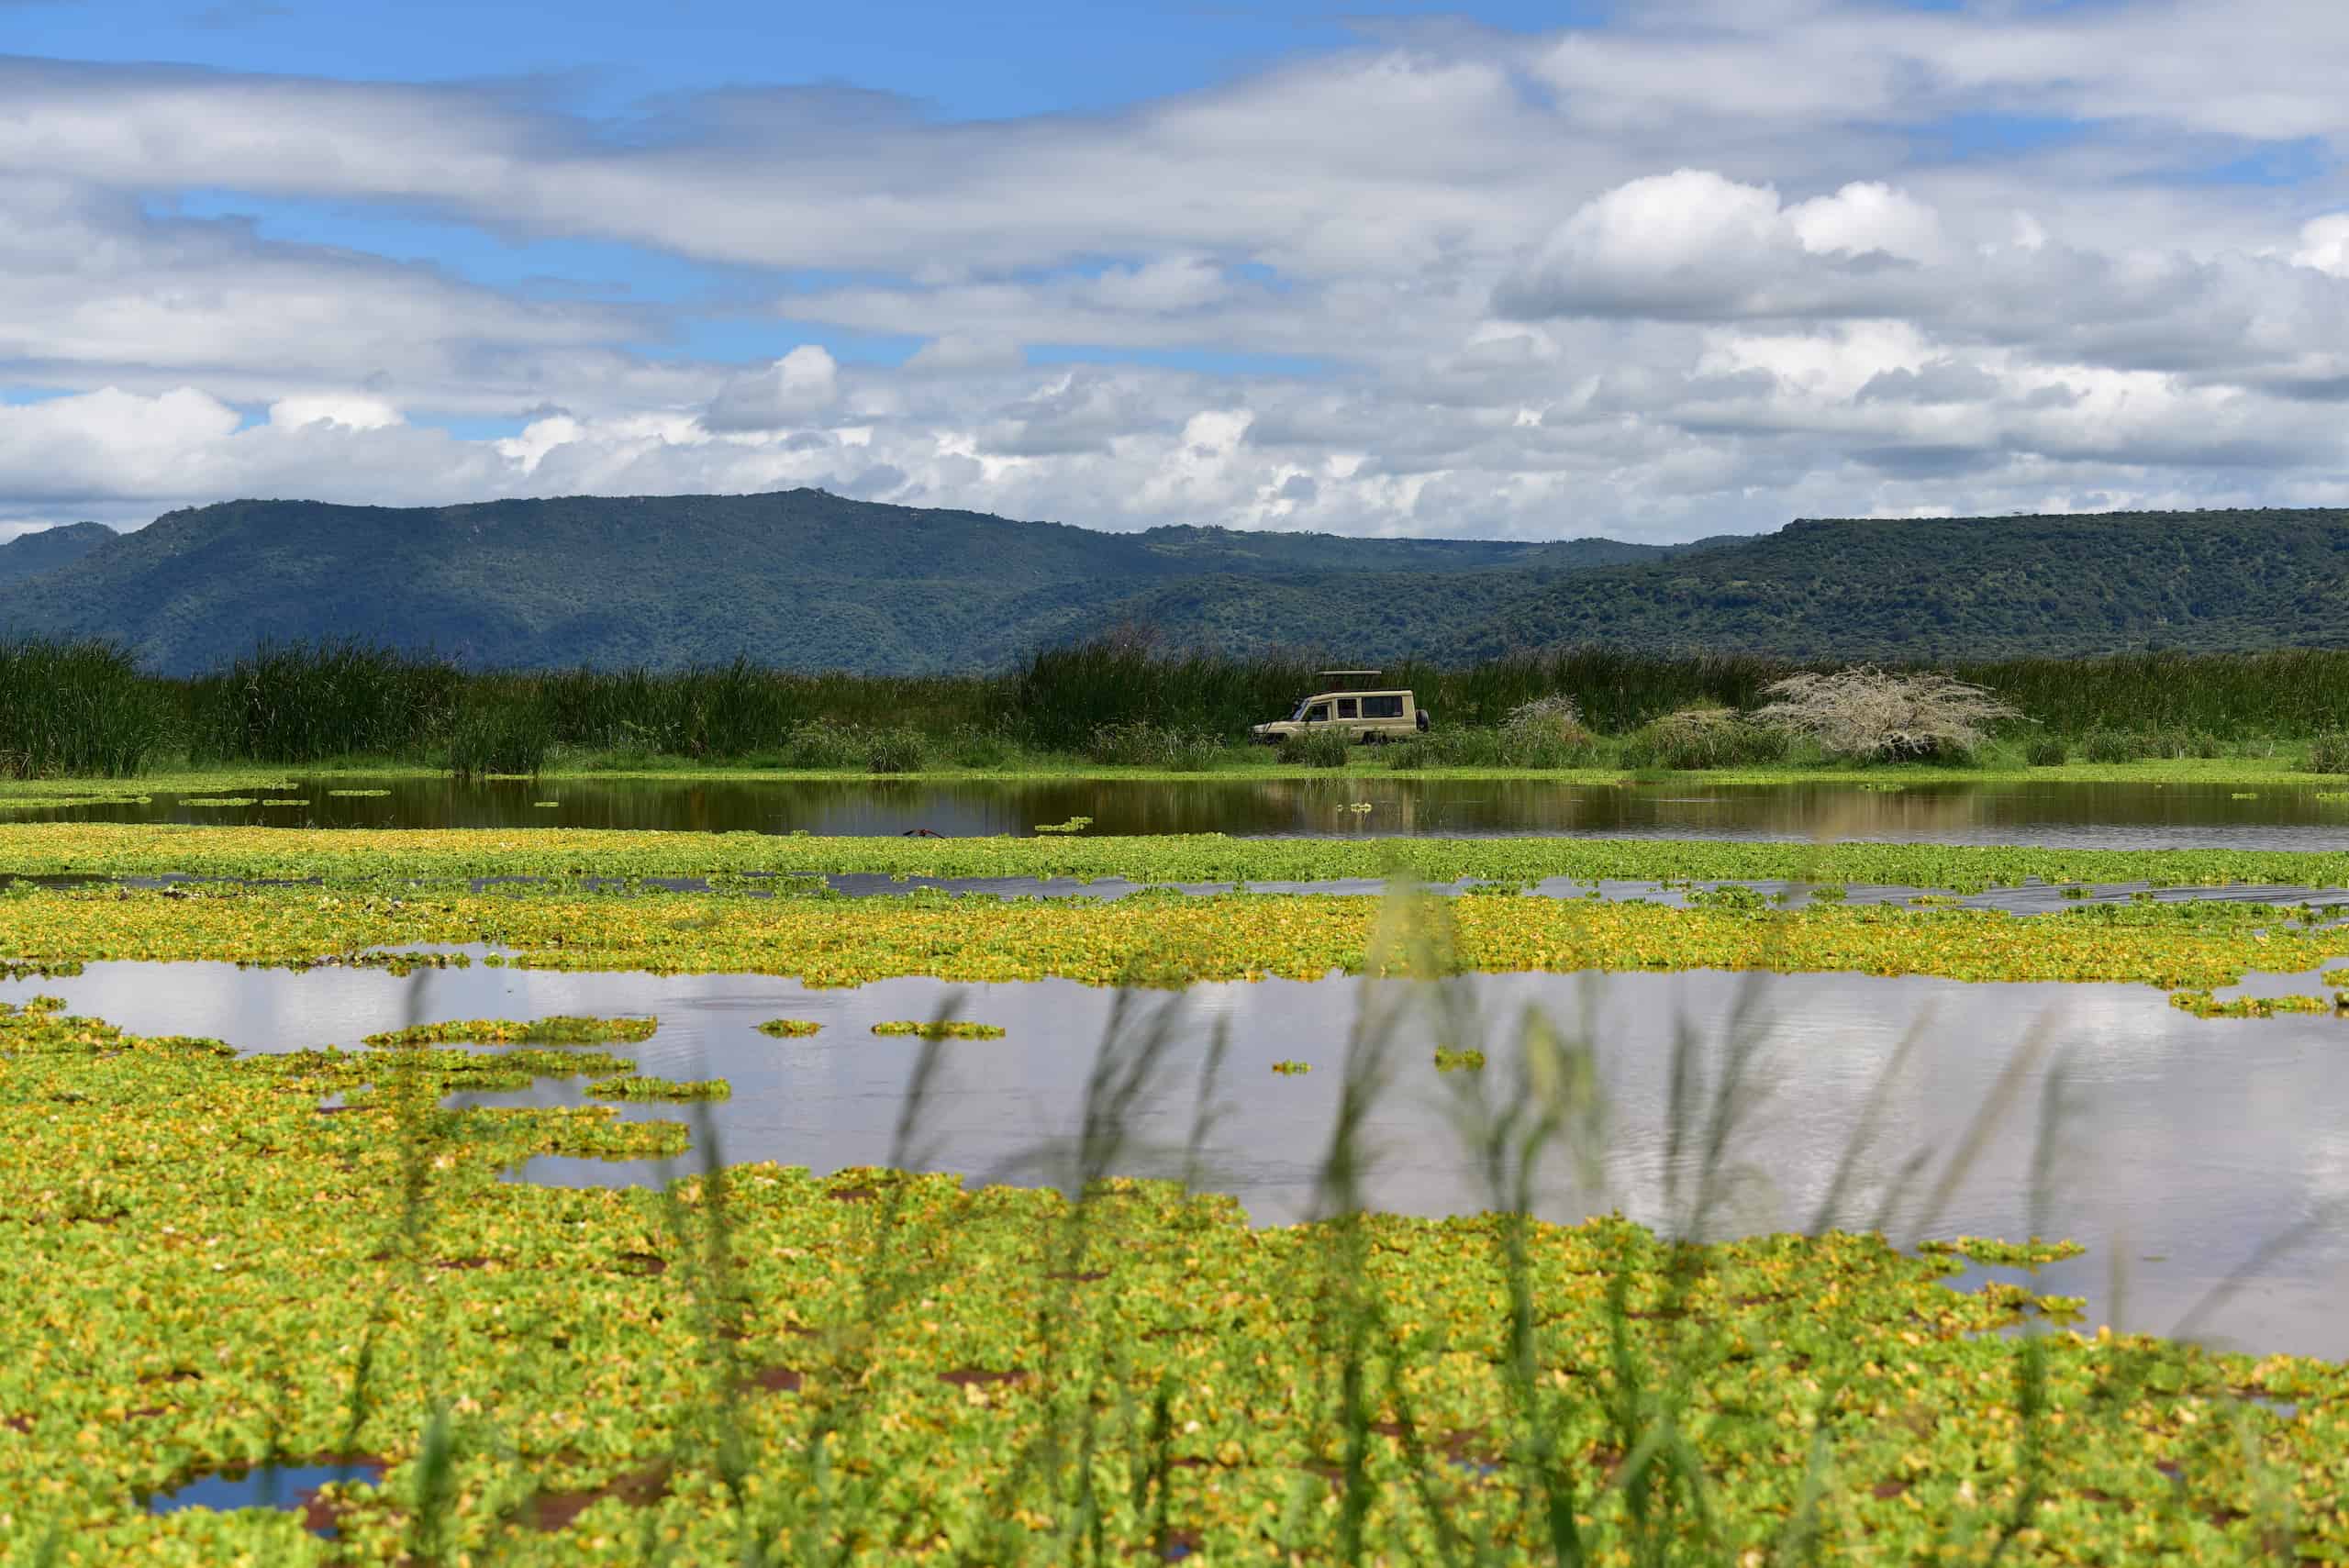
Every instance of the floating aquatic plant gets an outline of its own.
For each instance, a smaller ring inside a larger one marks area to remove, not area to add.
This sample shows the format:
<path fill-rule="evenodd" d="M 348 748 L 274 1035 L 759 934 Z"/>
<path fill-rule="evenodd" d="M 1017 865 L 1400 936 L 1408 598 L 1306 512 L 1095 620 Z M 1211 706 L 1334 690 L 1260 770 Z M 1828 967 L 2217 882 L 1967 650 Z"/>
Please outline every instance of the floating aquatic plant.
<path fill-rule="evenodd" d="M 872 1025 L 871 1033 L 880 1036 L 909 1036 L 928 1040 L 1004 1038 L 1007 1032 L 1003 1027 L 982 1023 L 959 1020 L 891 1020 Z"/>
<path fill-rule="evenodd" d="M 1282 1060 L 1275 1062 L 1272 1067 L 1273 1073 L 1282 1075 L 1304 1075 L 1311 1071 L 1310 1063 L 1298 1060 Z"/>
<path fill-rule="evenodd" d="M 0 826 L 0 863 L 19 873 L 154 875 L 177 873 L 213 878 L 304 879 L 381 890 L 462 886 L 484 876 L 552 879 L 874 874 L 896 877 L 1127 879 L 1145 883 L 1217 883 L 1376 878 L 1398 872 L 1435 884 L 1461 881 L 1795 881 L 1933 888 L 1962 894 L 2029 882 L 2174 885 L 2274 884 L 2349 887 L 2349 851 L 2105 850 L 2004 846 L 1542 838 L 1252 839 L 1219 835 L 911 838 L 680 833 L 552 828 L 509 834 L 469 830 L 8 822 Z"/>
<path fill-rule="evenodd" d="M 306 887 L 221 887 L 179 897 L 177 888 L 11 892 L 6 903 L 6 961 L 35 969 L 96 958 L 200 959 L 307 966 L 324 955 L 489 943 L 505 967 L 782 974 L 818 986 L 855 985 L 900 974 L 982 983 L 1061 977 L 1095 984 L 1319 977 L 1334 971 L 1368 973 L 1378 899 L 1360 895 L 1138 894 L 1117 900 L 993 899 L 920 891 L 883 899 L 744 898 L 715 894 L 596 895 L 520 892 L 339 895 Z M 2032 916 L 1984 909 L 1815 903 L 1797 908 L 1672 907 L 1653 903 L 1485 897 L 1442 901 L 1451 964 L 1482 973 L 1697 969 L 1843 970 L 1994 981 L 2121 981 L 2204 990 L 2237 983 L 2246 972 L 2311 972 L 2341 955 L 2341 941 L 2301 911 L 2236 900 L 2097 905 Z"/>
<path fill-rule="evenodd" d="M 2267 1018 L 2281 1014 L 2328 1014 L 2344 1010 L 2341 998 L 2299 995 L 2262 997 L 2214 998 L 2208 990 L 2181 990 L 2170 994 L 2170 1005 L 2204 1018 Z"/>
<path fill-rule="evenodd" d="M 759 1032 L 776 1038 L 802 1038 L 815 1035 L 820 1031 L 822 1025 L 815 1020 L 794 1018 L 776 1018 L 756 1025 Z"/>
<path fill-rule="evenodd" d="M 275 1456 L 367 1457 L 381 1479 L 331 1489 L 340 1562 L 846 1562 L 839 1541 L 965 1541 L 970 1562 L 1216 1561 L 1553 1563 L 1560 1496 L 1586 1562 L 1695 1562 L 1920 1559 L 1958 1540 L 2023 1563 L 2244 1560 L 2273 1540 L 2321 1561 L 2349 1544 L 2332 1407 L 2349 1395 L 2349 1370 L 2304 1357 L 2226 1355 L 2131 1334 L 2000 1334 L 2077 1305 L 2008 1284 L 1949 1290 L 1953 1256 L 1910 1257 L 1872 1233 L 1681 1241 L 1612 1216 L 1563 1228 L 1519 1212 L 1427 1220 L 1347 1207 L 1342 1142 L 1322 1164 L 1333 1218 L 1317 1225 L 1255 1229 L 1230 1199 L 1104 1173 L 1097 1152 L 1066 1188 L 1023 1189 L 890 1170 L 705 1169 L 656 1190 L 547 1188 L 497 1179 L 532 1152 L 640 1158 L 683 1148 L 682 1125 L 618 1120 L 611 1108 L 440 1110 L 455 1051 L 404 1058 L 417 1082 L 353 1096 L 384 1060 L 332 1051 L 225 1059 L 82 1021 L 0 1010 L 0 1115 L 9 1134 L 0 1262 L 41 1288 L 0 1294 L 0 1341 L 31 1348 L 0 1366 L 0 1507 L 17 1542 L 65 1539 L 83 1562 L 307 1561 L 320 1554 L 289 1514 L 144 1511 L 138 1500 L 195 1473 Z M 1560 1131 L 1546 1098 L 1525 1131 Z"/>
<path fill-rule="evenodd" d="M 726 1080 L 681 1081 L 644 1075 L 627 1075 L 598 1080 L 588 1086 L 586 1092 L 591 1097 L 627 1100 L 673 1101 L 713 1101 L 731 1099 L 731 1084 Z"/>
<path fill-rule="evenodd" d="M 1033 831 L 1041 834 L 1072 834 L 1079 832 L 1092 824 L 1093 818 L 1088 816 L 1078 815 L 1056 824 L 1037 824 Z"/>
<path fill-rule="evenodd" d="M 640 1042 L 651 1037 L 658 1028 L 658 1018 L 554 1016 L 536 1020 L 472 1019 L 420 1025 L 365 1036 L 363 1043 L 371 1047 L 386 1048 L 437 1044 L 451 1041 L 479 1043 L 584 1043 Z"/>
<path fill-rule="evenodd" d="M 1481 1070 L 1487 1064 L 1485 1053 L 1481 1049 L 1438 1046 L 1434 1051 L 1434 1064 L 1438 1072 L 1473 1071 Z"/>
<path fill-rule="evenodd" d="M 2035 1236 L 2024 1243 L 2011 1243 L 1998 1240 L 1961 1235 L 1951 1240 L 1926 1240 L 1919 1244 L 1919 1251 L 1960 1256 L 1980 1264 L 1998 1266 L 2032 1267 L 2084 1255 L 2087 1249 L 2073 1240 L 2047 1242 Z"/>

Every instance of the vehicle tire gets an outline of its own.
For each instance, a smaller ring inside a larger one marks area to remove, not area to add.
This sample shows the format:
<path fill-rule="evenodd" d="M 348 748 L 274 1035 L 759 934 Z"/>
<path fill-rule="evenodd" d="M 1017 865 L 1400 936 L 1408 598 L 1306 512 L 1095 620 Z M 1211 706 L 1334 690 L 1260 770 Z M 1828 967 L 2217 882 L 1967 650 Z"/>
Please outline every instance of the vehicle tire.
<path fill-rule="evenodd" d="M 1416 719 L 1417 728 L 1423 733 L 1428 732 L 1431 727 L 1431 719 L 1429 710 L 1419 707 L 1416 712 Z"/>

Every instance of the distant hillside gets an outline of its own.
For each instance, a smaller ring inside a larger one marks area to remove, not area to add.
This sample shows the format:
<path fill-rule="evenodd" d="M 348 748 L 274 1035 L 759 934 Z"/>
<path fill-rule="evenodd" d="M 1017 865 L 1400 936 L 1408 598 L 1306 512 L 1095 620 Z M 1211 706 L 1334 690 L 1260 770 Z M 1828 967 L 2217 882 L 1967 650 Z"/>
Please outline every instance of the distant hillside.
<path fill-rule="evenodd" d="M 240 501 L 169 514 L 94 555 L 0 584 L 0 631 L 120 637 L 157 669 L 184 673 L 247 650 L 256 639 L 351 636 L 440 650 L 481 665 L 676 664 L 743 653 L 773 664 L 907 672 L 971 669 L 1006 662 L 1038 642 L 1129 619 L 1126 606 L 1158 587 L 1208 574 L 1239 583 L 1368 572 L 1405 573 L 1415 582 L 1538 567 L 1548 572 L 1665 557 L 1665 549 L 1598 539 L 1551 543 L 1359 539 L 1184 527 L 1122 535 L 962 511 L 893 507 L 805 490 L 759 495 L 525 500 L 398 510 L 295 501 Z"/>
<path fill-rule="evenodd" d="M 118 636 L 157 669 L 185 673 L 244 651 L 256 639 L 349 635 L 444 651 L 477 665 L 674 664 L 744 654 L 778 665 L 909 673 L 996 667 L 1040 643 L 1141 624 L 1168 642 L 1239 652 L 1277 645 L 1373 662 L 1414 654 L 1450 662 L 1518 650 L 1599 642 L 1653 651 L 1750 651 L 1814 659 L 1942 659 L 2099 652 L 2135 647 L 2216 650 L 2349 645 L 2349 510 L 2205 512 L 1921 520 L 1798 521 L 1776 533 L 1667 549 L 1593 539 L 1549 543 L 1361 539 L 1180 527 L 1121 535 L 959 511 L 892 507 L 805 490 L 762 495 L 552 499 L 405 510 L 249 500 L 177 513 L 28 575 L 0 576 L 0 632 Z M 0 562 L 48 537 L 0 546 Z"/>
<path fill-rule="evenodd" d="M 50 528 L 36 533 L 22 535 L 0 545 L 0 586 L 73 563 L 95 548 L 118 537 L 114 530 L 100 523 L 85 521 Z"/>
<path fill-rule="evenodd" d="M 1463 574 L 1438 584 L 1387 574 L 1303 575 L 1266 584 L 1215 576 L 1163 586 L 1121 606 L 1129 617 L 1182 629 L 1218 649 L 1232 652 L 1275 643 L 1337 649 L 1370 660 L 1413 654 L 1464 661 L 1520 650 L 1597 643 L 1657 652 L 1756 652 L 1806 659 L 1949 660 L 2031 654 L 2076 655 L 2144 647 L 2233 651 L 2294 646 L 2349 647 L 2349 510 L 2271 510 L 1947 519 L 1800 520 L 1776 533 L 1695 547 L 1666 561 L 1566 573 L 1534 571 Z"/>

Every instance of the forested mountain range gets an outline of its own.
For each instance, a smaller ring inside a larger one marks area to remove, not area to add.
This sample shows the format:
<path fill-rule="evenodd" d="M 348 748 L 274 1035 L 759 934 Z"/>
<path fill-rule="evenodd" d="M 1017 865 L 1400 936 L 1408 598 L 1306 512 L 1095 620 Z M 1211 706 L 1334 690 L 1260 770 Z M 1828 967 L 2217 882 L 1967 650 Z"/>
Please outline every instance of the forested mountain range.
<path fill-rule="evenodd" d="M 0 545 L 0 585 L 51 571 L 72 562 L 94 549 L 116 537 L 114 530 L 97 522 L 76 522 L 17 537 Z"/>
<path fill-rule="evenodd" d="M 804 490 L 742 496 L 576 497 L 402 509 L 245 500 L 172 513 L 127 535 L 85 523 L 0 545 L 0 635 L 104 635 L 128 642 L 153 669 L 185 673 L 245 651 L 257 640 L 351 637 L 440 650 L 477 666 L 678 664 L 735 656 L 794 667 L 915 672 L 999 666 L 1034 646 L 1119 627 L 1146 627 L 1166 645 L 1241 651 L 1275 645 L 1370 662 L 1411 654 L 1460 662 L 1509 651 L 1600 641 L 1655 651 L 1755 651 L 1828 660 L 2089 653 L 2145 645 L 2202 650 L 2349 644 L 2349 511 L 2306 510 L 1796 522 L 1774 533 L 1661 548 L 1592 538 L 1547 543 L 1341 537 L 1180 527 L 1122 534 L 953 510 L 905 508 Z"/>

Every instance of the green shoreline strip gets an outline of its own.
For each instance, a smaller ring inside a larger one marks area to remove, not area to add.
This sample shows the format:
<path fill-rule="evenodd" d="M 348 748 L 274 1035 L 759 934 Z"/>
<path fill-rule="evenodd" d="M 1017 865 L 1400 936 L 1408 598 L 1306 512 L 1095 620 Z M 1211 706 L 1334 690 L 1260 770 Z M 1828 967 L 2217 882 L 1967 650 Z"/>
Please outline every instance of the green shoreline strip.
<path fill-rule="evenodd" d="M 500 875 L 558 879 L 852 874 L 945 878 L 1119 878 L 1147 883 L 1297 882 L 1382 877 L 1401 871 L 1426 881 L 1485 880 L 1520 884 L 1552 877 L 1645 881 L 1783 880 L 1931 887 L 1967 893 L 2021 882 L 2349 887 L 2349 851 L 2109 850 L 1866 843 L 1800 844 L 1713 840 L 1540 838 L 1246 839 L 1213 834 L 1150 837 L 908 839 L 583 829 L 321 829 L 75 823 L 0 825 L 0 876 L 79 874 L 320 880 L 330 884 L 425 884 Z"/>
<path fill-rule="evenodd" d="M 980 983 L 1064 978 L 1089 984 L 1178 986 L 1203 980 L 1311 979 L 1370 968 L 1385 899 L 1362 895 L 1141 894 L 1119 900 L 960 898 L 928 890 L 885 899 L 741 898 L 712 894 L 612 895 L 503 890 L 479 894 L 340 895 L 311 888 L 25 890 L 0 897 L 0 973 L 109 960 L 217 961 L 298 967 L 388 949 L 485 944 L 506 950 L 491 961 L 526 969 L 771 973 L 818 986 L 850 986 L 903 975 Z M 2210 991 L 2253 972 L 2305 974 L 2349 957 L 2349 930 L 2321 929 L 2294 911 L 2232 900 L 2089 906 L 2035 916 L 1954 908 L 1828 905 L 1788 911 L 1746 904 L 1679 908 L 1647 903 L 1505 897 L 1428 898 L 1420 909 L 1444 969 L 1507 973 L 1713 969 L 1930 975 L 1968 981 L 2131 983 Z"/>

